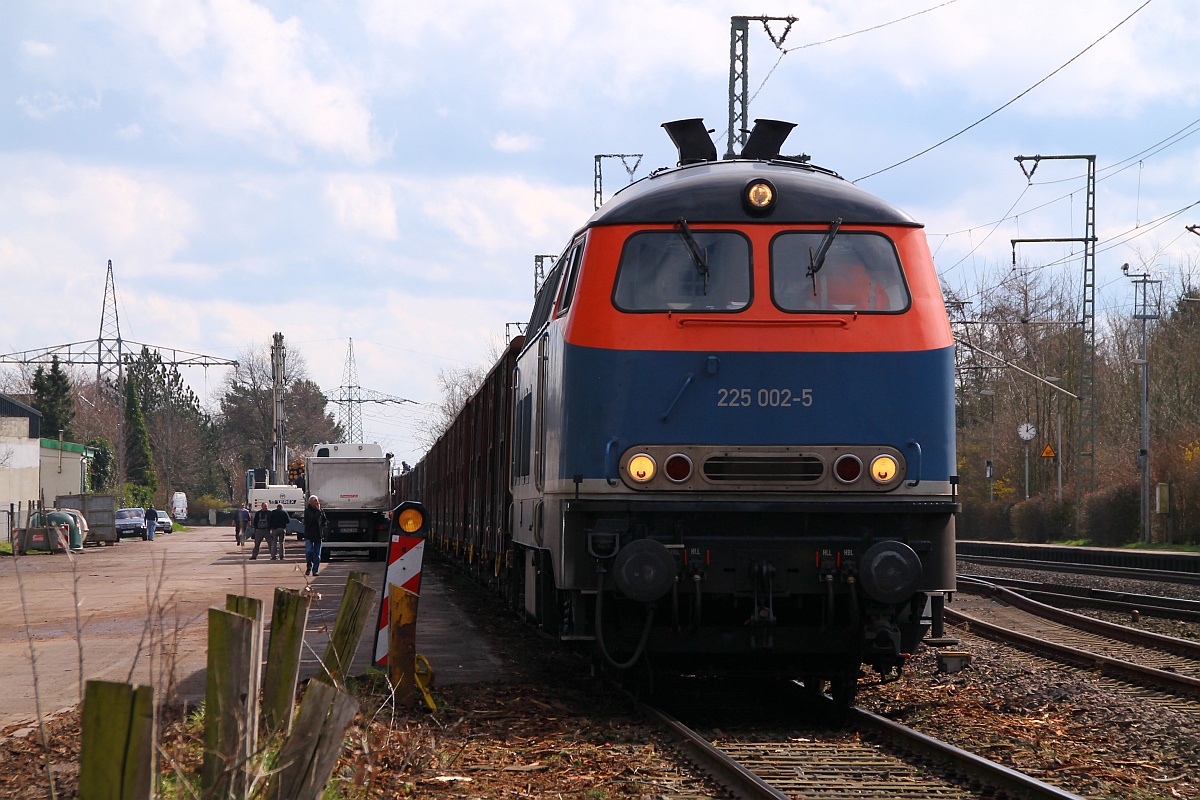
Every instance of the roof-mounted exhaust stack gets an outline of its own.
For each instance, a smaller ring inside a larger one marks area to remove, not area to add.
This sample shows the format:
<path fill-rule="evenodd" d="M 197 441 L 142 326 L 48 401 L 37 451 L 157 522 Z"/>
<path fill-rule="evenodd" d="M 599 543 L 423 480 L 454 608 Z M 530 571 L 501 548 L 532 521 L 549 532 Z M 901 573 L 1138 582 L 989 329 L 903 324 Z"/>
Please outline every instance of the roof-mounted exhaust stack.
<path fill-rule="evenodd" d="M 745 159 L 768 160 L 779 156 L 781 147 L 796 124 L 784 121 L 765 119 L 756 119 L 748 140 L 739 157 Z"/>
<path fill-rule="evenodd" d="M 717 160 L 717 151 L 701 118 L 671 121 L 662 125 L 679 150 L 679 166 Z"/>
<path fill-rule="evenodd" d="M 678 149 L 680 166 L 717 160 L 717 151 L 702 118 L 670 121 L 662 125 Z M 757 160 L 768 160 L 779 157 L 781 147 L 797 124 L 778 120 L 756 119 L 754 127 L 741 153 L 737 158 Z"/>

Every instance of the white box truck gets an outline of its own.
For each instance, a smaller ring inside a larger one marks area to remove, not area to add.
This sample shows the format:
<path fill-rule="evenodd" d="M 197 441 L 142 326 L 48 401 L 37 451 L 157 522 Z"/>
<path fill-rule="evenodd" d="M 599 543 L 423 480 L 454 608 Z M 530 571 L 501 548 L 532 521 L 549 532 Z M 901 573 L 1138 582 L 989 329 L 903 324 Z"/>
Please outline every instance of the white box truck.
<path fill-rule="evenodd" d="M 380 445 L 365 443 L 327 443 L 315 445 L 305 464 L 305 483 L 308 496 L 317 495 L 329 524 L 324 536 L 323 553 L 334 551 L 365 551 L 372 560 L 384 560 L 389 544 L 389 513 L 393 507 L 391 484 L 391 453 L 385 454 Z"/>

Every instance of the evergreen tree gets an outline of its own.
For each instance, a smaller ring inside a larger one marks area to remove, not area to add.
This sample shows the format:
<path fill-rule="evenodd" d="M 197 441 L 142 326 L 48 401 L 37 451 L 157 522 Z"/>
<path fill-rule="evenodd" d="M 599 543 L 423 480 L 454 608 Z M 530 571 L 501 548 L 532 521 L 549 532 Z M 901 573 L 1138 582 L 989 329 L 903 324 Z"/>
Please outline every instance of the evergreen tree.
<path fill-rule="evenodd" d="M 126 379 L 125 396 L 125 419 L 126 431 L 125 454 L 125 468 L 127 480 L 134 485 L 132 490 L 135 498 L 140 502 L 152 500 L 159 487 L 153 461 L 153 455 L 135 379 L 130 377 Z"/>
<path fill-rule="evenodd" d="M 53 358 L 50 370 L 46 371 L 43 366 L 38 366 L 33 376 L 32 387 L 34 397 L 33 406 L 42 413 L 42 434 L 48 438 L 56 438 L 59 430 L 63 431 L 65 439 L 70 440 L 74 437 L 75 402 L 70 378 L 62 368 L 56 354 Z"/>
<path fill-rule="evenodd" d="M 87 446 L 95 449 L 96 453 L 89 464 L 89 474 L 90 492 L 101 492 L 111 487 L 113 481 L 114 451 L 112 443 L 108 439 L 101 437 L 96 437 L 86 442 Z"/>

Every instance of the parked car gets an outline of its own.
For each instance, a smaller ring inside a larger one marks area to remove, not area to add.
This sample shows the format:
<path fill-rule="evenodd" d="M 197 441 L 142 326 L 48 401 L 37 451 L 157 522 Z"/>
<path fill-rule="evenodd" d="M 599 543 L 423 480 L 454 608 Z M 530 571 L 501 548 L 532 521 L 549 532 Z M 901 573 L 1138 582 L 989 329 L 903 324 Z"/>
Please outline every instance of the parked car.
<path fill-rule="evenodd" d="M 160 532 L 171 533 L 173 529 L 173 522 L 168 512 L 161 510 L 157 510 L 158 521 L 157 524 L 157 530 Z"/>
<path fill-rule="evenodd" d="M 116 514 L 115 525 L 117 529 L 118 537 L 131 536 L 139 536 L 145 539 L 147 533 L 145 523 L 145 510 L 141 508 L 120 508 Z"/>

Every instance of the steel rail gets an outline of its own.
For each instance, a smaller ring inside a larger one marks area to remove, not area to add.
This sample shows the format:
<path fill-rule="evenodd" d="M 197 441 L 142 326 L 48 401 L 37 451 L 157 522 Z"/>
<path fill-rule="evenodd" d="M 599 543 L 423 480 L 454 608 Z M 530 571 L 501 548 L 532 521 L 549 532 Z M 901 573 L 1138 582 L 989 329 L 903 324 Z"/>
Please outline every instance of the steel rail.
<path fill-rule="evenodd" d="M 1037 616 L 1074 628 L 1126 643 L 1171 653 L 1200 662 L 1200 642 L 1178 638 L 1113 623 L 1054 607 L 1025 596 L 1008 588 L 991 583 L 984 579 L 964 579 L 959 584 L 959 590 L 980 589 L 980 593 Z"/>
<path fill-rule="evenodd" d="M 680 747 L 686 757 L 724 786 L 738 800 L 789 800 L 789 796 L 771 786 L 745 767 L 714 746 L 700 735 L 666 713 L 652 707 L 642 705 L 643 710 L 671 730 L 677 739 Z"/>
<path fill-rule="evenodd" d="M 1046 783 L 1030 776 L 916 731 L 886 718 L 854 707 L 850 718 L 858 725 L 887 738 L 895 746 L 944 763 L 948 762 L 956 773 L 1004 791 L 1012 796 L 1038 800 L 1084 800 L 1081 796 Z"/>
<path fill-rule="evenodd" d="M 968 614 L 946 609 L 946 620 L 968 625 L 971 631 L 1005 642 L 1017 642 L 1027 645 L 1037 652 L 1050 655 L 1058 660 L 1099 671 L 1110 676 L 1190 697 L 1200 697 L 1200 679 L 1141 665 L 1064 645 L 990 623 Z"/>
<path fill-rule="evenodd" d="M 1084 800 L 1080 796 L 951 745 L 875 714 L 856 708 L 850 708 L 848 718 L 857 728 L 885 741 L 887 745 L 917 756 L 922 759 L 933 759 L 961 778 L 1014 796 L 1036 800 Z M 782 800 L 791 797 L 766 782 L 687 726 L 660 710 L 642 705 L 643 709 L 671 730 L 687 758 L 724 786 L 739 800 Z"/>
<path fill-rule="evenodd" d="M 1129 593 L 1083 586 L 1073 586 L 992 576 L 959 574 L 958 579 L 981 581 L 1004 587 L 1036 600 L 1058 607 L 1088 607 L 1131 612 L 1136 611 L 1140 614 L 1187 621 L 1200 621 L 1200 601 L 1163 596 Z"/>
<path fill-rule="evenodd" d="M 1127 579 L 1200 585 L 1200 574 L 1195 573 L 1127 567 L 1117 567 L 1101 565 L 992 556 L 965 555 L 959 552 L 957 559 L 965 562 L 1022 569 L 1127 578 Z"/>

